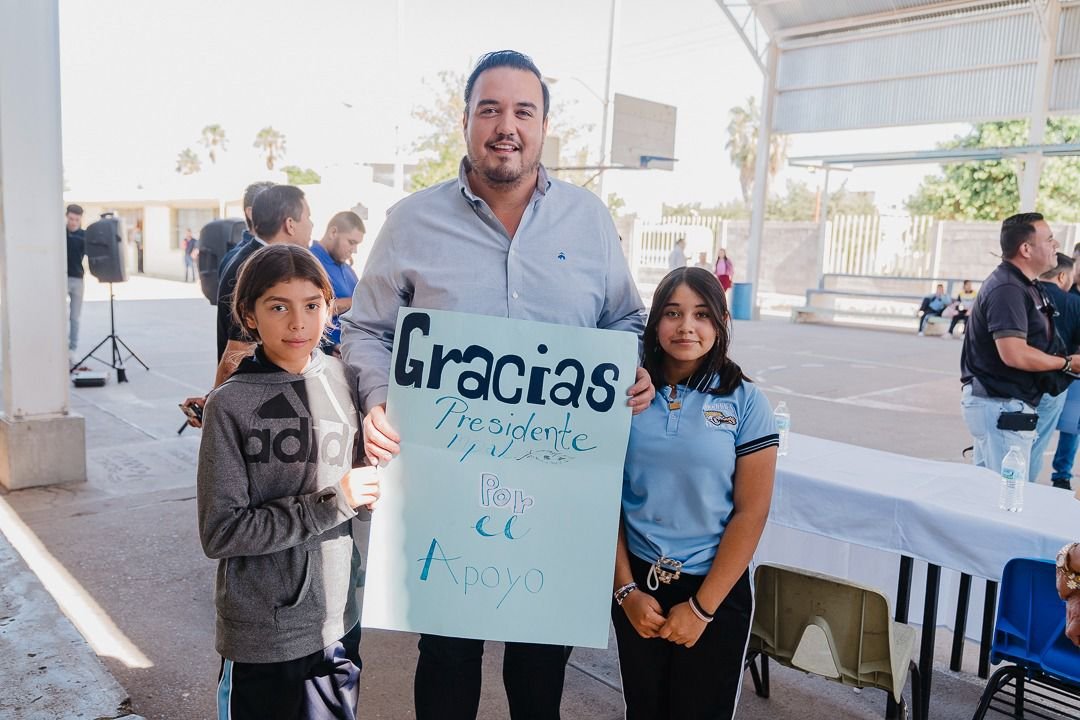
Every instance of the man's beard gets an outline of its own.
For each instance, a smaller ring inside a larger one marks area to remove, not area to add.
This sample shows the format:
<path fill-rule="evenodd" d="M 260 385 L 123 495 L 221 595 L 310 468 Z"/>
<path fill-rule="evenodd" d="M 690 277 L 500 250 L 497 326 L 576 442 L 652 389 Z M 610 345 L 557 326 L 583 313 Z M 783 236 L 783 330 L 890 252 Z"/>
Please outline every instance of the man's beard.
<path fill-rule="evenodd" d="M 494 164 L 486 162 L 480 163 L 477 158 L 469 157 L 470 166 L 475 170 L 479 170 L 484 180 L 490 187 L 501 190 L 510 190 L 519 186 L 525 179 L 534 177 L 540 164 L 540 158 L 542 151 L 542 144 L 539 152 L 536 153 L 531 162 L 522 166 L 520 170 L 516 170 L 508 163 L 500 163 Z"/>

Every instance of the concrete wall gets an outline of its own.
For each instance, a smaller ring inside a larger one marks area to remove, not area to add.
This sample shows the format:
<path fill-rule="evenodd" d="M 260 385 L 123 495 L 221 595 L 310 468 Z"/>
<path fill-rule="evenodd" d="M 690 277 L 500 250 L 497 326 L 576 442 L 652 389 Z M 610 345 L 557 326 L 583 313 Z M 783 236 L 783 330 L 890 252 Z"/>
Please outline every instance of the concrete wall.
<path fill-rule="evenodd" d="M 759 291 L 786 294 L 803 294 L 806 289 L 817 286 L 817 258 L 818 224 L 810 222 L 766 222 L 764 226 L 761 262 Z M 727 227 L 727 252 L 735 265 L 735 282 L 746 281 L 745 272 L 748 254 L 749 221 L 731 221 Z"/>
<path fill-rule="evenodd" d="M 999 243 L 1000 223 L 944 221 L 940 223 L 941 241 L 940 259 L 937 265 L 937 277 L 943 277 L 982 280 L 1000 263 L 1000 248 Z M 931 238 L 939 231 L 936 227 L 931 230 Z"/>

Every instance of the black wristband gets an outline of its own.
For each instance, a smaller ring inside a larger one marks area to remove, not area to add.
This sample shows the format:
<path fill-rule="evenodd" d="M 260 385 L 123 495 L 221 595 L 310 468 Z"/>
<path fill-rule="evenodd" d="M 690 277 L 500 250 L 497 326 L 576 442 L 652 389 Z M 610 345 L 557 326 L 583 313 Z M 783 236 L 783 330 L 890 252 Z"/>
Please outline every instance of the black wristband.
<path fill-rule="evenodd" d="M 694 594 L 689 597 L 689 602 L 696 614 L 697 614 L 706 622 L 710 622 L 714 619 L 715 611 L 712 614 L 704 610 Z"/>

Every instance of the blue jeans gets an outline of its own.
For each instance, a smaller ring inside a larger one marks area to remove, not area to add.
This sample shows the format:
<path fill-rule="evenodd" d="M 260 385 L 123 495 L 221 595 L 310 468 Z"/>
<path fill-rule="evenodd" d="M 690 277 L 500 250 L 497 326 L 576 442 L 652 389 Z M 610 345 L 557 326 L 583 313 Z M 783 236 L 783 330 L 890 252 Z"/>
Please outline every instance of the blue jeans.
<path fill-rule="evenodd" d="M 1055 397 L 1045 393 L 1036 409 L 1039 415 L 1036 431 L 1036 438 L 1032 446 L 1028 475 L 1028 479 L 1031 483 L 1037 481 L 1043 462 L 1043 455 L 1056 428 L 1065 404 L 1066 393 L 1062 392 Z"/>
<path fill-rule="evenodd" d="M 1071 485 L 1072 471 L 1077 448 L 1080 443 L 1080 434 L 1059 432 L 1059 439 L 1057 447 L 1052 463 L 1053 471 L 1051 479 L 1054 484 L 1063 484 L 1067 486 Z"/>
<path fill-rule="evenodd" d="M 972 393 L 972 385 L 963 386 L 961 404 L 964 421 L 974 440 L 973 464 L 1000 473 L 1002 460 L 1011 446 L 1017 445 L 1026 464 L 1030 465 L 1031 448 L 1035 438 L 1035 431 L 1018 431 L 1002 430 L 997 428 L 998 418 L 1002 412 L 1035 412 L 1034 408 L 1018 399 L 993 398 L 976 397 Z"/>
<path fill-rule="evenodd" d="M 69 329 L 68 348 L 70 353 L 74 353 L 77 349 L 81 311 L 84 293 L 84 278 L 75 278 L 68 276 L 67 281 L 69 304 Z"/>

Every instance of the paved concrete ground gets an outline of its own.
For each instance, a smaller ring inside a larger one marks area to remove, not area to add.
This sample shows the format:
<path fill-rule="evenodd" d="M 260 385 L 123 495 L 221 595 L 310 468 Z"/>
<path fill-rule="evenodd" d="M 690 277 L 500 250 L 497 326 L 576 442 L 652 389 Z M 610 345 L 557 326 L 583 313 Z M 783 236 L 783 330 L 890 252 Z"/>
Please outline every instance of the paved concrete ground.
<path fill-rule="evenodd" d="M 213 694 L 218 662 L 213 650 L 212 562 L 203 557 L 196 535 L 194 488 L 198 431 L 175 434 L 183 419 L 176 402 L 205 390 L 213 374 L 213 310 L 191 285 L 137 278 L 118 287 L 117 330 L 124 340 L 151 366 L 149 372 L 129 362 L 129 383 L 73 391 L 73 407 L 86 417 L 89 477 L 87 484 L 20 491 L 1 496 L 96 603 L 122 636 L 121 641 L 98 651 L 108 669 L 130 694 L 133 711 L 153 720 L 202 720 L 213 717 Z M 969 440 L 959 416 L 958 342 L 892 332 L 791 324 L 775 318 L 735 325 L 733 355 L 774 401 L 787 400 L 797 432 L 930 458 L 957 461 Z M 756 698 L 747 678 L 740 713 L 742 718 L 882 718 L 883 693 L 850 689 L 774 666 L 772 698 Z M 414 635 L 365 631 L 362 718 L 412 718 L 411 682 L 416 653 Z M 571 658 L 563 707 L 564 719 L 613 720 L 622 716 L 614 644 L 604 651 L 577 649 Z M 982 684 L 970 675 L 953 675 L 939 665 L 933 690 L 933 718 L 967 718 L 973 712 Z M 489 643 L 481 718 L 495 720 L 508 716 L 499 678 L 500 645 Z M 108 306 L 103 288 L 90 286 L 83 316 L 82 344 L 86 350 L 108 332 Z M 938 632 L 939 658 L 944 658 L 950 633 Z M 9 675 L 5 673 L 0 700 L 14 691 Z M 974 671 L 973 646 L 964 669 Z"/>

